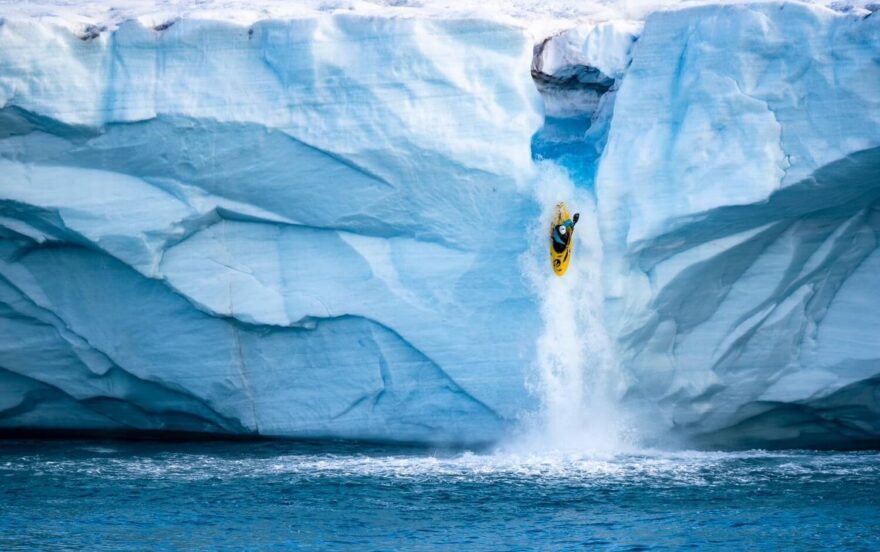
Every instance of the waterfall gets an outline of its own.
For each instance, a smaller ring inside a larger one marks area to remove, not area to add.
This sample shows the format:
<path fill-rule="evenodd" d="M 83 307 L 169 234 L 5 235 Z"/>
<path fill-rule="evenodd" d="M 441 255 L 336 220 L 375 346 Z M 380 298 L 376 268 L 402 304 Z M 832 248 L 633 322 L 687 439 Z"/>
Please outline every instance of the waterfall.
<path fill-rule="evenodd" d="M 591 191 L 576 188 L 563 168 L 550 161 L 538 162 L 540 176 L 535 188 L 535 198 L 541 207 L 540 217 L 529 231 L 530 246 L 522 262 L 524 272 L 538 297 L 543 330 L 536 343 L 534 366 L 526 384 L 539 400 L 539 411 L 526 417 L 517 444 L 533 449 L 606 454 L 624 450 L 627 439 L 627 425 L 618 404 L 624 386 L 623 377 L 615 360 L 614 347 L 604 325 L 601 271 L 602 249 L 596 218 L 595 202 Z M 575 231 L 573 257 L 567 273 L 558 278 L 550 268 L 548 253 L 548 233 L 555 206 L 558 201 L 565 201 L 572 212 L 580 212 L 580 218 Z"/>

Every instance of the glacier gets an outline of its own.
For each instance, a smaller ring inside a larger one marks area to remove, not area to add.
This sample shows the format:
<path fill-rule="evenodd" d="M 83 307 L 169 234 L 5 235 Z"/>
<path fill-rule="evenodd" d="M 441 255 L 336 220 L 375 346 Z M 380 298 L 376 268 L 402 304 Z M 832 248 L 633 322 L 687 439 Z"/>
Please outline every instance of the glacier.
<path fill-rule="evenodd" d="M 766 440 L 778 444 L 835 445 L 876 440 L 878 426 L 876 388 L 880 356 L 877 283 L 880 147 L 880 63 L 880 25 L 876 14 L 846 16 L 797 4 L 695 9 L 687 20 L 666 12 L 649 17 L 615 101 L 613 120 L 595 182 L 607 263 L 603 272 L 613 334 L 620 338 L 624 364 L 634 373 L 628 397 L 649 399 L 652 419 L 696 435 L 715 446 Z"/>
<path fill-rule="evenodd" d="M 561 14 L 551 33 L 518 14 L 440 14 L 403 6 L 251 14 L 114 11 L 112 17 L 0 4 L 0 427 L 6 430 L 175 431 L 231 435 L 475 444 L 498 442 L 537 415 L 557 444 L 583 425 L 614 428 L 645 444 L 711 447 L 861 447 L 880 441 L 880 249 L 880 18 L 870 5 L 838 7 L 784 2 L 693 6 L 599 19 Z M 562 281 L 543 272 L 546 212 L 561 198 L 581 210 L 575 266 Z"/>

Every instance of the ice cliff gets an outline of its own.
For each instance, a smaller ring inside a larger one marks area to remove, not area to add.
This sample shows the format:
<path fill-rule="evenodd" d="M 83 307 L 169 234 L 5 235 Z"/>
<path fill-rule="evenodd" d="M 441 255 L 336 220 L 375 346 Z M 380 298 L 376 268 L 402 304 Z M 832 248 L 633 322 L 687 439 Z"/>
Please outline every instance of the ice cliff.
<path fill-rule="evenodd" d="M 880 439 L 880 206 L 880 16 L 867 10 L 776 3 L 698 7 L 653 13 L 645 19 L 579 23 L 551 36 L 538 36 L 515 17 L 439 16 L 435 14 L 317 12 L 258 18 L 118 15 L 112 20 L 39 15 L 5 6 L 0 33 L 0 428 L 105 430 L 172 430 L 286 436 L 471 443 L 499 440 L 527 413 L 554 403 L 542 374 L 558 375 L 557 360 L 540 352 L 567 345 L 557 334 L 579 326 L 574 340 L 603 342 L 578 351 L 579 386 L 593 387 L 591 361 L 603 356 L 603 394 L 646 440 L 711 446 L 859 446 Z M 544 256 L 544 211 L 559 197 L 587 212 L 573 274 L 559 281 L 535 274 Z"/>
<path fill-rule="evenodd" d="M 749 7 L 699 8 L 681 14 L 663 13 L 649 17 L 615 101 L 613 120 L 595 181 L 607 264 L 603 272 L 612 333 L 619 338 L 622 362 L 633 375 L 627 397 L 650 401 L 660 424 L 702 434 L 706 443 L 734 445 L 761 439 L 794 445 L 876 440 L 880 426 L 880 292 L 880 249 L 880 18 L 878 14 L 844 15 L 798 5 L 774 4 Z"/>

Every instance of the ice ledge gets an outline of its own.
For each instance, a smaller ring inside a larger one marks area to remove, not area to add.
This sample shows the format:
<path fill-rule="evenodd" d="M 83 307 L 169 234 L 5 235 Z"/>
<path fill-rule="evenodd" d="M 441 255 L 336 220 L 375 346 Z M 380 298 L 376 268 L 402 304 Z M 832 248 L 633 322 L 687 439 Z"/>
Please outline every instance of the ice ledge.
<path fill-rule="evenodd" d="M 546 39 L 536 47 L 532 67 L 532 76 L 560 81 L 576 80 L 582 83 L 596 82 L 602 78 L 614 80 L 622 77 L 631 61 L 631 50 L 643 27 L 643 23 L 638 21 L 617 21 L 590 25 L 580 25 Z M 590 75 L 590 68 L 601 73 L 600 77 Z"/>

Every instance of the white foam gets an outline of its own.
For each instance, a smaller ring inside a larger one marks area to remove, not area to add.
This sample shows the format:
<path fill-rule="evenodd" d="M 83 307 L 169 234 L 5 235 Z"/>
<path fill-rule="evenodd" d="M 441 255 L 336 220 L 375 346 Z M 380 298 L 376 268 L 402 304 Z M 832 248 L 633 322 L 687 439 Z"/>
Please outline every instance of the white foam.
<path fill-rule="evenodd" d="M 524 419 L 524 431 L 504 447 L 514 453 L 535 451 L 584 452 L 603 455 L 613 454 L 629 449 L 626 418 L 618 406 L 618 398 L 625 387 L 621 370 L 615 359 L 614 346 L 605 329 L 601 277 L 602 249 L 595 214 L 595 204 L 589 191 L 576 188 L 563 169 L 551 162 L 540 162 L 540 177 L 533 193 L 542 210 L 532 229 L 530 247 L 522 261 L 523 269 L 540 301 L 540 312 L 545 326 L 536 346 L 535 370 L 528 387 L 540 400 L 540 411 Z M 572 261 L 564 277 L 557 277 L 547 266 L 548 224 L 558 201 L 565 201 L 573 212 L 581 212 L 576 230 Z"/>
<path fill-rule="evenodd" d="M 88 458 L 50 460 L 42 456 L 23 456 L 0 465 L 2 471 L 31 471 L 46 474 L 80 474 L 112 480 L 137 478 L 178 481 L 194 481 L 212 479 L 277 477 L 312 478 L 360 477 L 398 481 L 430 481 L 482 483 L 520 481 L 532 484 L 574 484 L 584 486 L 709 486 L 737 484 L 747 485 L 769 478 L 796 478 L 802 480 L 812 478 L 876 476 L 880 473 L 879 453 L 817 453 L 809 451 L 681 452 L 647 451 L 603 457 L 592 454 L 563 452 L 514 454 L 507 452 L 485 454 L 465 453 L 447 456 L 426 454 L 290 453 L 282 451 L 277 454 L 250 457 L 245 449 L 233 457 L 203 453 L 161 453 L 148 456 L 124 455 L 109 458 L 103 454 Z"/>

